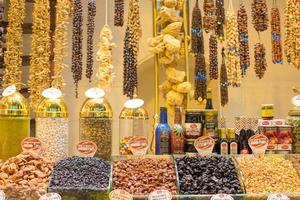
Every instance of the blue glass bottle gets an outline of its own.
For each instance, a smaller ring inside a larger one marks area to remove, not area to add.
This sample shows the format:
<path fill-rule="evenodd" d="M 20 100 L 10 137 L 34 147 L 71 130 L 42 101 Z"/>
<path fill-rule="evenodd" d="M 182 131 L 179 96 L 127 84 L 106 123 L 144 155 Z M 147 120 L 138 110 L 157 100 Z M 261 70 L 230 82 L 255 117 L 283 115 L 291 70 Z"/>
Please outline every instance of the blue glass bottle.
<path fill-rule="evenodd" d="M 156 139 L 155 154 L 158 155 L 166 154 L 170 154 L 170 139 L 171 129 L 168 123 L 167 112 L 167 108 L 163 107 L 161 107 L 160 110 L 160 123 L 157 125 L 156 130 Z"/>

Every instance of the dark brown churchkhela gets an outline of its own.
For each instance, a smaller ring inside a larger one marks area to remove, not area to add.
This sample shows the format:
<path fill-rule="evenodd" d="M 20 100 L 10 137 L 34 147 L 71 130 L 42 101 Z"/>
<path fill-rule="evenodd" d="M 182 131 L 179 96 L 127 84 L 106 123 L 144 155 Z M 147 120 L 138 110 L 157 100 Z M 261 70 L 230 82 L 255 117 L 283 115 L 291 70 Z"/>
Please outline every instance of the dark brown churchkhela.
<path fill-rule="evenodd" d="M 218 55 L 217 42 L 217 37 L 213 34 L 211 34 L 209 41 L 209 48 L 210 50 L 209 55 L 210 59 L 209 74 L 211 80 L 216 79 L 218 79 L 218 58 L 217 53 Z"/>
<path fill-rule="evenodd" d="M 205 58 L 203 54 L 199 53 L 198 55 L 197 53 L 195 68 L 195 92 L 194 96 L 195 100 L 198 100 L 200 97 L 202 101 L 203 100 L 206 99 L 207 81 L 206 72 L 206 67 Z"/>
<path fill-rule="evenodd" d="M 274 7 L 271 11 L 271 25 L 272 43 L 272 60 L 274 64 L 282 64 L 283 62 L 283 61 L 282 42 L 280 22 L 280 13 L 279 9 Z"/>
<path fill-rule="evenodd" d="M 123 26 L 124 22 L 124 0 L 115 0 L 114 3 L 115 1 L 115 6 L 114 10 L 115 8 L 114 15 L 114 25 L 117 26 Z"/>
<path fill-rule="evenodd" d="M 4 28 L 1 25 L 0 29 L 0 69 L 2 69 L 2 72 L 0 72 L 0 88 L 2 88 L 3 75 L 4 69 L 4 48 L 5 44 L 4 33 Z M 4 3 L 2 2 L 0 2 L 0 25 L 4 24 L 3 23 L 4 19 L 4 9 L 2 4 Z"/>
<path fill-rule="evenodd" d="M 227 71 L 225 61 L 225 48 L 222 48 L 222 61 L 220 73 L 220 84 L 221 100 L 221 104 L 223 108 L 226 104 L 227 104 L 229 100 L 228 89 L 228 84 Z"/>
<path fill-rule="evenodd" d="M 268 11 L 266 3 L 266 0 L 253 0 L 252 7 L 252 22 L 254 26 L 255 30 L 259 32 L 267 30 L 268 26 L 269 19 L 268 18 Z"/>
<path fill-rule="evenodd" d="M 192 53 L 196 54 L 200 53 L 204 54 L 204 44 L 203 31 L 202 20 L 201 11 L 199 7 L 198 0 L 196 0 L 196 3 L 194 9 L 193 7 L 192 20 L 192 32 L 191 37 L 192 41 L 191 43 L 192 49 Z"/>
<path fill-rule="evenodd" d="M 95 27 L 96 6 L 96 1 L 94 0 L 89 0 L 88 3 L 88 14 L 87 33 L 87 55 L 86 72 L 86 76 L 89 80 L 90 83 L 91 81 L 91 80 L 93 73 L 93 51 L 93 46 L 94 48 L 93 42 Z"/>
<path fill-rule="evenodd" d="M 224 39 L 224 29 L 225 17 L 224 0 L 216 0 L 216 13 L 217 21 L 216 30 L 216 34 L 221 41 L 225 40 Z"/>
<path fill-rule="evenodd" d="M 255 70 L 256 76 L 260 79 L 262 79 L 265 73 L 267 67 L 266 58 L 266 54 L 264 45 L 261 43 L 256 43 L 255 46 Z"/>
<path fill-rule="evenodd" d="M 216 28 L 217 19 L 216 14 L 216 10 L 214 2 L 214 0 L 204 0 L 203 7 L 204 13 L 203 22 L 203 26 L 206 32 L 214 31 Z"/>

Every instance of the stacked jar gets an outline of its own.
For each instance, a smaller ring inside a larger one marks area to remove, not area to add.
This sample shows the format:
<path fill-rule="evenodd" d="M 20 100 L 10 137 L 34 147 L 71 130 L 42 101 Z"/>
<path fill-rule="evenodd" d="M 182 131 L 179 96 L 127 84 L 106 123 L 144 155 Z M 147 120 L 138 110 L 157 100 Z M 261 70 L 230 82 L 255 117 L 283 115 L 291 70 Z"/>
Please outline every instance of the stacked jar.
<path fill-rule="evenodd" d="M 108 101 L 104 98 L 88 98 L 84 103 L 81 109 L 80 116 L 80 140 L 89 140 L 97 144 L 97 151 L 95 156 L 101 158 L 105 160 L 110 160 L 112 148 L 112 118 L 113 114 L 112 109 Z"/>
<path fill-rule="evenodd" d="M 45 98 L 39 105 L 36 112 L 36 137 L 40 139 L 43 147 L 45 151 L 46 156 L 54 161 L 57 161 L 66 158 L 68 155 L 69 149 L 68 151 L 69 145 L 69 125 L 68 112 L 67 107 L 63 99 L 64 98 Z"/>

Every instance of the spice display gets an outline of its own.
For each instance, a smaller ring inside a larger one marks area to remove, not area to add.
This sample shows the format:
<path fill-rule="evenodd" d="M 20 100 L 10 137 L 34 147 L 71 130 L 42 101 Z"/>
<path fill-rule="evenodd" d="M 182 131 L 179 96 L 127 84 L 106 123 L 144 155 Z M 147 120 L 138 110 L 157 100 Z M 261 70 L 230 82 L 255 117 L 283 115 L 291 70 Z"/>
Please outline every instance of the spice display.
<path fill-rule="evenodd" d="M 34 4 L 33 16 L 32 39 L 32 46 L 30 63 L 29 82 L 29 87 L 31 103 L 31 108 L 36 109 L 38 105 L 41 101 L 43 97 L 42 96 L 42 91 L 49 87 L 51 82 L 50 73 L 51 69 L 50 68 L 50 61 L 49 63 L 50 55 L 50 15 L 49 8 L 50 10 L 49 0 L 44 0 L 38 1 Z"/>
<path fill-rule="evenodd" d="M 255 67 L 254 65 L 256 76 L 260 79 L 262 79 L 265 73 L 267 67 L 266 56 L 265 48 L 263 44 L 261 43 L 256 43 L 254 49 L 255 47 L 255 56 L 254 54 L 255 60 Z"/>
<path fill-rule="evenodd" d="M 224 31 L 225 17 L 224 0 L 216 0 L 216 15 L 217 19 L 216 34 L 221 41 L 225 40 L 224 39 Z"/>
<path fill-rule="evenodd" d="M 202 53 L 198 54 L 197 55 L 196 59 L 195 74 L 195 91 L 194 96 L 195 100 L 201 100 L 199 101 L 206 99 L 207 81 L 206 70 L 206 66 L 204 54 L 200 54 Z"/>
<path fill-rule="evenodd" d="M 93 43 L 95 27 L 96 6 L 96 1 L 94 0 L 89 0 L 88 3 L 88 14 L 87 33 L 87 52 L 86 71 L 86 76 L 89 80 L 90 83 L 93 73 L 93 62 L 94 64 L 93 55 L 94 54 L 93 47 L 94 47 Z"/>
<path fill-rule="evenodd" d="M 284 24 L 285 26 L 285 33 L 284 46 L 285 54 L 289 63 L 293 64 L 297 69 L 300 69 L 300 50 L 299 52 L 300 46 L 300 39 L 299 41 L 300 35 L 300 27 L 298 21 L 299 23 L 300 17 L 300 2 L 296 0 L 287 0 L 284 12 L 285 18 Z"/>
<path fill-rule="evenodd" d="M 218 79 L 218 58 L 217 53 L 218 55 L 217 42 L 217 38 L 216 36 L 212 34 L 210 37 L 209 42 L 209 46 L 210 50 L 209 54 L 210 62 L 210 66 L 209 71 L 210 69 L 209 75 L 211 80 L 216 79 Z"/>
<path fill-rule="evenodd" d="M 201 111 L 197 110 L 188 110 L 186 111 L 185 120 L 185 144 L 185 152 L 197 152 L 194 146 L 194 141 L 201 136 L 202 136 L 202 128 L 203 114 Z"/>
<path fill-rule="evenodd" d="M 72 47 L 72 63 L 71 70 L 73 74 L 73 78 L 75 86 L 76 97 L 78 97 L 78 86 L 79 82 L 82 78 L 82 73 L 83 55 L 82 50 L 83 34 L 82 36 L 83 30 L 83 26 L 82 28 L 83 22 L 83 14 L 82 1 L 80 0 L 75 0 L 73 6 L 74 4 L 73 13 L 74 11 L 73 22 L 73 26 Z M 89 62 L 89 57 L 87 61 Z"/>
<path fill-rule="evenodd" d="M 253 194 L 264 193 L 289 193 L 296 192 L 300 191 L 300 182 L 299 175 L 294 167 L 292 162 L 280 156 L 266 156 L 264 157 L 238 157 L 237 159 L 238 161 L 244 176 L 246 189 L 247 193 Z M 269 175 L 272 174 L 272 176 Z"/>
<path fill-rule="evenodd" d="M 192 20 L 192 24 L 191 43 L 191 49 L 192 53 L 197 54 L 201 53 L 204 54 L 204 42 L 203 33 L 202 20 L 201 11 L 199 7 L 198 0 L 196 0 L 196 3 L 194 9 L 193 7 Z"/>
<path fill-rule="evenodd" d="M 53 163 L 46 158 L 35 155 L 28 153 L 23 153 L 8 159 L 7 161 L 0 165 L 0 190 L 4 191 L 7 198 L 10 199 L 26 200 L 27 199 L 39 199 L 39 197 L 47 192 L 47 187 L 48 183 L 53 167 Z"/>
<path fill-rule="evenodd" d="M 65 85 L 63 75 L 63 70 L 68 67 L 67 66 L 67 65 L 63 63 L 65 56 L 66 58 L 66 54 L 65 50 L 67 46 L 68 42 L 67 36 L 68 30 L 69 19 L 71 15 L 72 7 L 72 1 L 68 0 L 57 0 L 56 7 L 56 28 L 54 34 L 54 66 L 54 70 L 53 68 L 54 75 L 52 78 L 55 80 L 54 85 L 57 88 L 61 89 Z"/>
<path fill-rule="evenodd" d="M 123 26 L 124 22 L 124 0 L 114 0 L 114 25 L 117 26 Z"/>
<path fill-rule="evenodd" d="M 96 75 L 99 81 L 99 87 L 108 90 L 111 86 L 115 75 L 113 71 L 114 70 L 114 66 L 112 64 L 112 49 L 115 45 L 115 44 L 111 42 L 112 38 L 112 32 L 109 26 L 105 24 L 100 33 L 100 38 L 98 46 L 99 46 L 99 49 L 96 56 L 96 60 L 99 62 L 99 66 Z"/>
<path fill-rule="evenodd" d="M 214 0 L 204 0 L 203 7 L 204 12 L 203 21 L 203 25 L 204 29 L 206 32 L 207 33 L 216 29 L 217 22 L 216 11 Z"/>
<path fill-rule="evenodd" d="M 250 65 L 249 45 L 248 28 L 248 18 L 244 3 L 240 3 L 240 5 L 237 16 L 238 25 L 239 39 L 239 49 L 240 61 L 240 65 L 242 73 L 242 77 L 246 75 L 246 71 Z"/>
<path fill-rule="evenodd" d="M 228 82 L 231 86 L 235 87 L 239 87 L 241 83 L 241 70 L 240 66 L 239 47 L 239 38 L 238 29 L 237 18 L 234 12 L 235 11 L 229 10 L 226 15 L 225 32 L 226 51 L 225 62 L 226 63 L 227 71 Z"/>
<path fill-rule="evenodd" d="M 134 91 L 137 87 L 137 69 L 138 65 L 137 63 L 138 59 L 139 43 L 140 38 L 142 33 L 141 28 L 139 12 L 139 0 L 130 0 L 129 5 L 129 10 L 126 31 L 125 30 L 124 49 L 124 70 L 123 74 L 124 78 L 123 83 L 123 94 L 130 98 L 133 98 L 134 92 Z"/>
<path fill-rule="evenodd" d="M 192 194 L 216 194 L 220 193 L 233 194 L 239 194 L 243 193 L 236 169 L 232 160 L 221 156 L 213 156 L 209 157 L 189 157 L 175 158 L 178 172 L 180 189 L 180 193 L 185 195 Z"/>
<path fill-rule="evenodd" d="M 274 64 L 281 64 L 283 63 L 282 46 L 281 28 L 280 19 L 280 12 L 278 8 L 276 7 L 277 8 L 272 8 L 271 13 L 271 25 L 272 43 L 272 60 Z"/>
<path fill-rule="evenodd" d="M 175 169 L 173 161 L 169 158 L 132 158 L 127 160 L 123 159 L 114 161 L 113 166 L 113 189 L 122 189 L 134 195 L 146 195 L 154 191 L 154 190 L 163 189 L 170 191 L 173 195 L 177 194 L 176 177 Z"/>
<path fill-rule="evenodd" d="M 22 63 L 22 51 L 23 31 L 22 26 L 24 22 L 25 14 L 25 0 L 12 0 L 9 2 L 8 17 L 9 24 L 7 28 L 6 41 L 6 46 L 7 50 L 5 51 L 4 58 L 5 69 L 3 79 L 3 86 L 6 87 L 12 84 L 19 83 L 21 82 L 21 78 L 22 70 L 21 71 Z"/>
<path fill-rule="evenodd" d="M 253 0 L 251 7 L 252 9 L 252 23 L 254 27 L 257 32 L 261 32 L 267 30 L 268 26 L 269 19 L 268 18 L 268 10 L 266 2 L 266 0 Z"/>
<path fill-rule="evenodd" d="M 220 84 L 221 102 L 221 106 L 223 107 L 228 104 L 229 99 L 228 88 L 228 84 L 227 71 L 225 61 L 225 48 L 222 48 L 222 61 L 220 73 Z"/>

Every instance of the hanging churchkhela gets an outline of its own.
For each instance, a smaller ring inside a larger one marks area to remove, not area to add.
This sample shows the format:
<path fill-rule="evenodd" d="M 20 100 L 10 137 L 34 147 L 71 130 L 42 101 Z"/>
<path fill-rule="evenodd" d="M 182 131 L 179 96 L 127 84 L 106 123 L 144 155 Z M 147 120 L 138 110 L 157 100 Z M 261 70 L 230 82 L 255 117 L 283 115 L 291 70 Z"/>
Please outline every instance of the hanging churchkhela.
<path fill-rule="evenodd" d="M 88 3 L 88 14 L 87 33 L 87 52 L 86 71 L 86 76 L 89 80 L 90 83 L 93 73 L 93 62 L 94 64 L 93 55 L 93 47 L 94 47 L 93 43 L 95 27 L 96 6 L 96 1 L 94 0 L 89 0 Z"/>
<path fill-rule="evenodd" d="M 264 45 L 260 43 L 256 43 L 255 46 L 255 67 L 254 65 L 256 76 L 260 79 L 262 79 L 265 73 L 267 64 L 266 61 L 266 54 Z"/>
<path fill-rule="evenodd" d="M 222 61 L 220 73 L 220 86 L 221 100 L 221 104 L 223 108 L 228 102 L 229 100 L 228 90 L 228 86 L 227 71 L 225 61 L 225 48 L 222 48 Z"/>
<path fill-rule="evenodd" d="M 273 7 L 271 11 L 271 25 L 272 43 L 272 60 L 274 64 L 281 64 L 283 63 L 282 48 L 282 42 L 280 22 L 280 12 L 278 8 L 277 7 Z"/>
<path fill-rule="evenodd" d="M 239 46 L 240 60 L 240 64 L 241 68 L 242 76 L 245 76 L 246 75 L 246 71 L 250 65 L 249 45 L 248 28 L 248 20 L 247 13 L 245 7 L 243 3 L 240 3 L 240 6 L 238 12 L 237 19 L 238 23 L 239 41 Z"/>
<path fill-rule="evenodd" d="M 217 37 L 213 34 L 210 35 L 209 44 L 209 50 L 210 48 L 209 55 L 210 60 L 209 71 L 209 76 L 211 80 L 216 79 L 218 79 L 218 58 L 217 53 L 218 55 L 217 42 Z"/>
<path fill-rule="evenodd" d="M 124 0 L 114 0 L 115 5 L 114 18 L 114 25 L 117 26 L 123 26 L 124 20 Z"/>
<path fill-rule="evenodd" d="M 216 10 L 214 2 L 214 0 L 204 0 L 203 7 L 204 13 L 203 22 L 203 26 L 207 34 L 208 33 L 211 31 L 215 31 L 216 27 L 217 19 L 216 14 Z"/>
<path fill-rule="evenodd" d="M 195 72 L 195 92 L 194 96 L 195 100 L 201 101 L 207 98 L 207 82 L 206 71 L 206 67 L 205 58 L 203 54 L 198 54 L 196 55 Z"/>
<path fill-rule="evenodd" d="M 203 33 L 202 20 L 201 11 L 198 4 L 198 0 L 196 0 L 196 3 L 194 9 L 193 7 L 192 20 L 192 25 L 191 44 L 191 50 L 193 54 L 197 54 L 200 53 L 204 54 L 204 42 Z"/>
<path fill-rule="evenodd" d="M 224 29 L 225 17 L 224 0 L 216 0 L 216 13 L 217 21 L 216 30 L 216 34 L 221 41 L 225 40 L 224 39 Z"/>
<path fill-rule="evenodd" d="M 5 44 L 4 33 L 4 29 L 2 26 L 0 29 L 0 69 L 2 69 L 3 71 L 1 72 L 0 73 L 0 89 L 2 88 L 3 76 L 4 67 L 5 67 L 4 64 L 4 50 Z M 0 24 L 3 24 L 4 18 L 4 11 L 3 2 L 0 2 Z"/>

